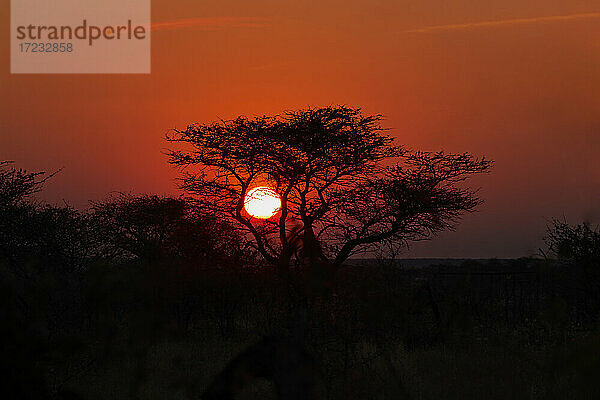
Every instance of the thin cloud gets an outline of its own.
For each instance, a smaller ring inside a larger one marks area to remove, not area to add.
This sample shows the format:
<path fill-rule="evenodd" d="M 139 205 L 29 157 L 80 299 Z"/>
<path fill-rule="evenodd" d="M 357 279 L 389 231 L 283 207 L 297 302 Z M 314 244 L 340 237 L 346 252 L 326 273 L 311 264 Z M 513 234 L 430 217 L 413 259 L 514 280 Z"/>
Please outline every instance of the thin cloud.
<path fill-rule="evenodd" d="M 214 31 L 235 28 L 263 28 L 271 25 L 264 18 L 254 17 L 199 17 L 195 18 L 189 18 L 151 23 L 151 32 L 162 31 L 168 31 L 184 29 L 198 29 L 204 31 Z"/>
<path fill-rule="evenodd" d="M 592 13 L 585 13 L 565 15 L 525 18 L 490 21 L 486 21 L 458 24 L 438 25 L 409 30 L 405 33 L 424 33 L 444 31 L 462 31 L 480 28 L 489 28 L 512 25 L 543 23 L 567 21 L 586 19 L 600 18 L 600 12 L 596 12 Z"/>

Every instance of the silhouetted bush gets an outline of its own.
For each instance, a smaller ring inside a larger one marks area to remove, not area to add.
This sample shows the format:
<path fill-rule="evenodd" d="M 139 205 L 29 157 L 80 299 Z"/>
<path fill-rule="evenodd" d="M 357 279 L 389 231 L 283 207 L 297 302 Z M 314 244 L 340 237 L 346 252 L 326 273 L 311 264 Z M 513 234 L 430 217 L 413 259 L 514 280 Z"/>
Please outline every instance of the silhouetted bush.
<path fill-rule="evenodd" d="M 147 263 L 163 262 L 163 260 L 192 262 L 196 265 L 204 265 L 226 263 L 228 256 L 242 263 L 248 258 L 250 251 L 244 247 L 245 243 L 231 226 L 211 215 L 200 212 L 188 199 L 182 198 L 163 197 L 155 195 L 130 195 L 122 194 L 106 201 L 93 203 L 90 219 L 96 229 L 101 232 L 104 240 L 104 251 L 107 258 L 115 257 L 127 259 L 136 258 Z"/>
<path fill-rule="evenodd" d="M 596 262 L 600 261 L 600 231 L 598 227 L 593 229 L 589 223 L 578 224 L 573 226 L 564 221 L 557 220 L 553 220 L 552 224 L 547 229 L 547 233 L 545 241 L 549 251 L 552 255 L 560 259 L 572 261 L 579 261 Z"/>

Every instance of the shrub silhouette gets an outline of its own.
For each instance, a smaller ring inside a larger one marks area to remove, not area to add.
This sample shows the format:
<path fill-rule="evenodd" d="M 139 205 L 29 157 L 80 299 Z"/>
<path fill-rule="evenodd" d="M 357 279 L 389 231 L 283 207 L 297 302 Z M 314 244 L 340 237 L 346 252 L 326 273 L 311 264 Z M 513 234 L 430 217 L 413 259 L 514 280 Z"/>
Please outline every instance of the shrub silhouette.
<path fill-rule="evenodd" d="M 556 257 L 563 260 L 580 261 L 600 261 L 600 231 L 597 226 L 594 230 L 589 223 L 570 225 L 565 221 L 555 220 L 547 228 L 547 233 L 545 240 L 548 249 L 551 254 Z"/>

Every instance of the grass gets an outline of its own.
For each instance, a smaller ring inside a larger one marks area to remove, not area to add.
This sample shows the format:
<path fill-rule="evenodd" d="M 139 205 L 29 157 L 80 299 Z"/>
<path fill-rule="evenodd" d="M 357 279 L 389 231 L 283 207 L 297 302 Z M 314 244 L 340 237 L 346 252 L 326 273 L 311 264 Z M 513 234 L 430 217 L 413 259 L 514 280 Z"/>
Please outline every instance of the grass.
<path fill-rule="evenodd" d="M 323 375 L 321 391 L 325 399 L 398 399 L 409 398 L 415 400 L 444 399 L 549 399 L 590 398 L 598 392 L 598 385 L 593 379 L 600 370 L 591 356 L 599 354 L 598 339 L 582 338 L 552 347 L 523 345 L 515 341 L 501 344 L 496 341 L 477 341 L 458 345 L 441 344 L 409 348 L 399 341 L 380 344 L 364 341 L 353 343 L 349 352 L 349 365 L 346 370 L 338 349 L 311 346 L 320 365 Z M 139 383 L 138 399 L 181 399 L 198 398 L 211 379 L 236 354 L 258 338 L 233 338 L 224 340 L 216 329 L 210 329 L 183 340 L 168 340 L 154 345 L 149 349 L 145 365 L 146 373 Z M 103 368 L 94 368 L 79 376 L 69 384 L 85 398 L 103 400 L 131 398 L 129 390 L 136 369 L 132 354 L 124 348 Z M 268 381 L 257 381 L 241 394 L 240 399 L 274 399 L 273 389 Z"/>

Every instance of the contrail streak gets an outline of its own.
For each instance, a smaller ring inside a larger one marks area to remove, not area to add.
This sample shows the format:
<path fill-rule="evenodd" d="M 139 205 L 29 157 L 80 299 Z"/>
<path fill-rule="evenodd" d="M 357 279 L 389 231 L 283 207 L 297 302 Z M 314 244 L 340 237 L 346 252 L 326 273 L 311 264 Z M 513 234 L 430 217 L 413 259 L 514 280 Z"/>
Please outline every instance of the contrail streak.
<path fill-rule="evenodd" d="M 233 28 L 259 28 L 269 26 L 266 20 L 258 17 L 200 17 L 196 18 L 190 18 L 151 23 L 151 32 L 159 31 L 174 30 L 185 28 L 194 28 L 206 31 L 212 31 Z"/>
<path fill-rule="evenodd" d="M 457 31 L 468 30 L 478 28 L 498 27 L 499 26 L 555 22 L 587 19 L 600 18 L 600 12 L 596 12 L 592 13 L 585 13 L 565 15 L 538 17 L 513 19 L 490 21 L 485 21 L 459 24 L 437 25 L 404 31 L 407 33 L 424 33 L 442 31 Z"/>

